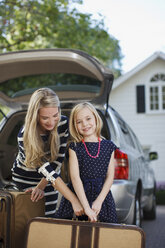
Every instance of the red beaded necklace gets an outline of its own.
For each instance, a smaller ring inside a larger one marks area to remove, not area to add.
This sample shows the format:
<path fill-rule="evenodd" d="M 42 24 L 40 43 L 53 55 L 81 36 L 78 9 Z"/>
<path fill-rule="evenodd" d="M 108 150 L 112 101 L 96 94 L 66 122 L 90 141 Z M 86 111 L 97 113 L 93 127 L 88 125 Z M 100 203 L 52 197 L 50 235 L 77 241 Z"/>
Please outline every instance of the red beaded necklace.
<path fill-rule="evenodd" d="M 83 143 L 85 148 L 88 155 L 93 158 L 97 158 L 99 156 L 100 150 L 100 145 L 101 141 L 99 137 L 98 138 L 99 143 L 98 147 L 98 151 L 96 155 L 97 156 L 92 156 L 89 152 L 85 143 L 83 139 L 82 138 L 82 143 Z"/>

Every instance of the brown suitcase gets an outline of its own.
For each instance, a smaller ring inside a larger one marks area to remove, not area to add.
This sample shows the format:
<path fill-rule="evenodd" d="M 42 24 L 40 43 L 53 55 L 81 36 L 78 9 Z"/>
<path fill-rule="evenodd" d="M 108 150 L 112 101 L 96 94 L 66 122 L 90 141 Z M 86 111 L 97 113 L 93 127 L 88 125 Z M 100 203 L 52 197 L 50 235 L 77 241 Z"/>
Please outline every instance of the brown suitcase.
<path fill-rule="evenodd" d="M 44 216 L 44 199 L 41 200 L 37 202 L 33 203 L 30 198 L 30 193 L 20 192 L 18 191 L 0 190 L 0 247 L 7 248 L 22 248 L 24 243 L 25 233 L 26 227 L 29 220 L 37 216 Z"/>
<path fill-rule="evenodd" d="M 67 220 L 48 218 L 37 218 L 37 217 L 29 221 L 27 228 L 27 236 L 25 244 L 25 248 L 46 248 L 44 247 L 53 248 L 145 248 L 145 234 L 143 230 L 139 227 L 132 225 L 113 224 L 103 223 L 94 223 L 82 221 Z"/>

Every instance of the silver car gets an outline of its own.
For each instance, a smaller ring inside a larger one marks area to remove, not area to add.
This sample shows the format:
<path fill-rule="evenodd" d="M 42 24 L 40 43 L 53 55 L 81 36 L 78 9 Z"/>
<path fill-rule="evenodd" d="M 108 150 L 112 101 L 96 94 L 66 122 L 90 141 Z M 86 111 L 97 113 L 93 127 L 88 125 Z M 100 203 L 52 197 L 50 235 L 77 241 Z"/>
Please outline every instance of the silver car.
<path fill-rule="evenodd" d="M 0 55 L 0 116 L 0 187 L 12 184 L 11 179 L 11 169 L 17 150 L 17 134 L 24 121 L 28 103 L 31 93 L 38 88 L 47 86 L 53 89 L 59 96 L 61 103 L 62 112 L 69 117 L 70 111 L 74 104 L 84 101 L 91 101 L 96 107 L 104 123 L 102 134 L 106 139 L 111 139 L 120 148 L 115 153 L 115 179 L 111 190 L 115 200 L 119 223 L 123 223 L 141 225 L 142 213 L 144 218 L 153 219 L 156 217 L 156 203 L 155 196 L 156 184 L 154 174 L 149 164 L 150 160 L 158 158 L 156 152 L 149 153 L 147 159 L 144 154 L 137 137 L 128 125 L 119 114 L 113 108 L 109 106 L 109 96 L 113 82 L 114 77 L 111 71 L 103 66 L 98 60 L 82 51 L 67 49 L 47 49 L 45 50 L 34 50 L 4 53 Z M 68 172 L 64 162 L 62 170 L 62 176 L 67 184 L 68 179 Z"/>

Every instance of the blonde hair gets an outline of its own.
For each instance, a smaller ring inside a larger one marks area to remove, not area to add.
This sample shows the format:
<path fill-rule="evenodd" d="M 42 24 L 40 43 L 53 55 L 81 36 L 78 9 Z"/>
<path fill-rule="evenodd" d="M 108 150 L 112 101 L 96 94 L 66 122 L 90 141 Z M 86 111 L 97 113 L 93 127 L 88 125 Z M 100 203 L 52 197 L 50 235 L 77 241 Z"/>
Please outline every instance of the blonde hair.
<path fill-rule="evenodd" d="M 103 125 L 102 120 L 100 116 L 95 108 L 91 103 L 87 102 L 82 102 L 84 103 L 80 103 L 75 106 L 74 107 L 71 112 L 70 117 L 69 124 L 70 132 L 73 141 L 78 142 L 82 141 L 83 137 L 78 131 L 77 129 L 76 120 L 78 112 L 84 108 L 88 108 L 93 114 L 95 118 L 96 124 L 96 134 L 99 138 L 101 134 L 101 130 Z"/>
<path fill-rule="evenodd" d="M 31 167 L 35 168 L 40 166 L 46 161 L 50 161 L 50 162 L 54 161 L 57 156 L 59 147 L 59 137 L 57 131 L 58 122 L 59 122 L 61 114 L 60 111 L 60 104 L 59 99 L 55 92 L 52 90 L 48 88 L 40 88 L 33 93 L 30 99 L 28 108 L 27 113 L 25 119 L 25 124 L 24 131 L 23 140 L 25 151 L 25 164 L 27 167 Z M 44 143 L 39 133 L 38 122 L 38 117 L 39 109 L 44 107 L 58 107 L 59 111 L 59 121 L 58 119 L 57 124 L 54 128 L 50 133 L 48 141 L 48 147 L 50 151 L 50 157 L 46 156 L 46 154 L 44 150 Z"/>

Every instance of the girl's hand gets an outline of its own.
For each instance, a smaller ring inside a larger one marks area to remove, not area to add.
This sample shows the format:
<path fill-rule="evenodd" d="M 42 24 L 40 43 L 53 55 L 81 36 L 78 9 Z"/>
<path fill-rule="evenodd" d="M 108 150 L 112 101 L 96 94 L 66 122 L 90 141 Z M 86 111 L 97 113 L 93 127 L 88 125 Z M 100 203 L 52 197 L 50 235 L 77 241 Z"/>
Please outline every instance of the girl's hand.
<path fill-rule="evenodd" d="M 82 206 L 78 199 L 75 199 L 72 203 L 72 207 L 76 216 L 80 216 L 84 214 L 84 211 Z"/>
<path fill-rule="evenodd" d="M 102 206 L 101 202 L 96 199 L 93 203 L 92 205 L 92 209 L 95 213 L 97 216 L 99 214 Z"/>
<path fill-rule="evenodd" d="M 36 202 L 44 197 L 44 191 L 39 188 L 35 187 L 36 188 L 30 188 L 25 191 L 26 192 L 30 192 L 31 194 L 31 200 L 34 202 Z"/>
<path fill-rule="evenodd" d="M 88 209 L 85 209 L 85 213 L 88 217 L 89 221 L 94 222 L 98 221 L 97 220 L 97 217 L 95 212 L 90 208 L 86 208 Z"/>

